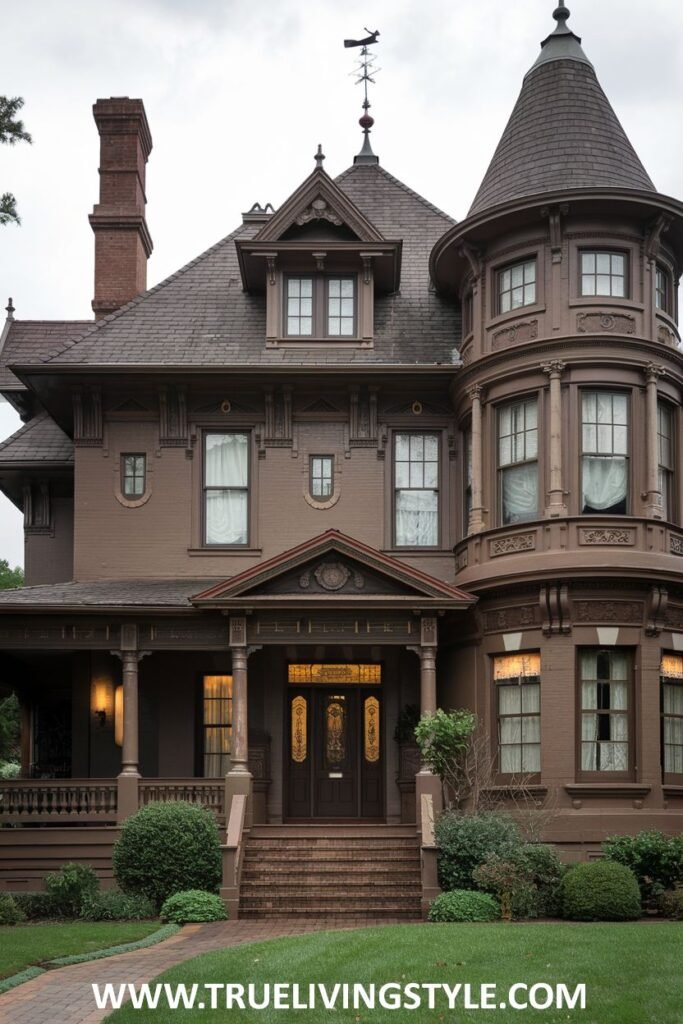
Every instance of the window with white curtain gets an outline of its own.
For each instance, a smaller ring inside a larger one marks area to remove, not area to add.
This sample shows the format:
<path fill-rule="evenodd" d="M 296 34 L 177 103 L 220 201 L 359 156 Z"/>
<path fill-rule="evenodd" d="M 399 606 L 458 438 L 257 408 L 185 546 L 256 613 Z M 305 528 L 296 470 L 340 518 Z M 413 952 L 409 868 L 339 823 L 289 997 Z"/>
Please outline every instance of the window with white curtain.
<path fill-rule="evenodd" d="M 211 432 L 204 435 L 204 504 L 205 544 L 210 545 L 246 545 L 248 541 L 249 438 L 247 433 L 217 433 Z"/>
<path fill-rule="evenodd" d="M 663 654 L 660 671 L 662 695 L 662 768 L 665 776 L 676 775 L 683 775 L 683 655 Z"/>
<path fill-rule="evenodd" d="M 395 543 L 397 547 L 438 546 L 439 495 L 439 435 L 424 433 L 397 433 L 394 437 L 394 523 Z"/>
<path fill-rule="evenodd" d="M 501 517 L 504 525 L 528 521 L 537 518 L 539 501 L 538 492 L 538 402 L 535 398 L 503 405 L 498 411 L 498 461 Z"/>
<path fill-rule="evenodd" d="M 540 714 L 541 657 L 539 652 L 496 656 L 493 660 L 493 668 L 497 697 L 498 733 L 498 769 L 501 774 L 535 774 L 541 771 L 540 751 L 541 747 Z"/>
<path fill-rule="evenodd" d="M 225 776 L 230 769 L 230 761 L 232 726 L 232 676 L 207 675 L 203 677 L 202 708 L 203 720 L 203 777 L 214 778 Z"/>
<path fill-rule="evenodd" d="M 671 520 L 673 516 L 673 489 L 674 467 L 674 415 L 673 408 L 665 402 L 659 400 L 658 405 L 658 463 L 659 487 L 662 497 L 662 503 L 666 519 Z"/>
<path fill-rule="evenodd" d="M 628 773 L 630 769 L 631 657 L 629 652 L 618 648 L 608 649 L 584 649 L 579 652 L 579 675 L 581 718 L 581 768 L 582 772 Z"/>
<path fill-rule="evenodd" d="M 627 395 L 617 393 L 589 391 L 582 394 L 582 513 L 587 514 L 603 514 L 622 515 L 627 514 L 629 421 Z"/>

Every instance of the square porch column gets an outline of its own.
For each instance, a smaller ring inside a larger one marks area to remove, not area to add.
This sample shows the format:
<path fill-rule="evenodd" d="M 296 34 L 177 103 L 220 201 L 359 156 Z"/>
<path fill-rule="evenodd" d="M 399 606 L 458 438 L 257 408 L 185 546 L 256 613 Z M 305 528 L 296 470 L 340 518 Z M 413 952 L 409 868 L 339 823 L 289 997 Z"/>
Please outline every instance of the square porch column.
<path fill-rule="evenodd" d="M 253 781 L 249 766 L 248 733 L 248 656 L 256 648 L 248 648 L 246 642 L 246 618 L 242 616 L 231 616 L 229 622 L 229 643 L 232 660 L 232 736 L 231 767 L 225 779 L 225 793 L 226 819 L 229 823 L 233 797 L 244 794 L 247 798 L 246 825 L 250 824 L 252 816 L 252 789 Z"/>
<path fill-rule="evenodd" d="M 424 616 L 421 621 L 421 645 L 407 648 L 417 654 L 420 660 L 420 715 L 432 714 L 437 710 L 436 677 L 437 619 L 431 616 Z M 420 770 L 416 776 L 416 822 L 418 831 L 422 831 L 422 819 L 423 795 L 430 796 L 434 816 L 443 809 L 443 793 L 441 780 L 422 762 Z"/>
<path fill-rule="evenodd" d="M 117 820 L 122 821 L 138 811 L 139 805 L 139 706 L 138 698 L 139 662 L 150 652 L 138 650 L 138 629 L 136 624 L 124 624 L 121 630 L 121 650 L 111 652 L 122 661 L 123 705 L 123 727 L 121 771 L 117 779 L 118 796 L 117 801 Z"/>

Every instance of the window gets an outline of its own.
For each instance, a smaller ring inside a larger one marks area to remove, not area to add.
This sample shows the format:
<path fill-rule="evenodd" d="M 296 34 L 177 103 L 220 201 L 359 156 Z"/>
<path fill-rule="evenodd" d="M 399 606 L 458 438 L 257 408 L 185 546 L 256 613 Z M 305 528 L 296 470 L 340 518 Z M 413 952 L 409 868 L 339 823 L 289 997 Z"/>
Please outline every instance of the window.
<path fill-rule="evenodd" d="M 627 254 L 607 251 L 585 251 L 580 254 L 581 296 L 605 296 L 625 298 L 628 294 L 626 275 L 627 265 Z"/>
<path fill-rule="evenodd" d="M 467 338 L 473 331 L 473 291 L 468 291 L 464 298 L 462 307 L 463 325 L 463 338 Z"/>
<path fill-rule="evenodd" d="M 502 406 L 498 412 L 498 464 L 500 479 L 500 500 L 502 523 L 510 524 L 532 520 L 538 516 L 538 404 L 535 398 Z"/>
<path fill-rule="evenodd" d="M 585 392 L 582 397 L 582 513 L 587 514 L 627 514 L 628 467 L 628 401 L 626 396 L 607 392 Z"/>
<path fill-rule="evenodd" d="M 658 401 L 658 461 L 659 487 L 662 497 L 662 503 L 666 519 L 671 520 L 673 516 L 673 492 L 674 458 L 673 444 L 674 430 L 674 415 L 672 407 L 664 402 Z"/>
<path fill-rule="evenodd" d="M 248 515 L 249 435 L 245 433 L 206 433 L 205 437 L 204 468 L 204 504 L 205 544 L 210 545 L 246 545 L 248 541 Z"/>
<path fill-rule="evenodd" d="M 203 777 L 213 778 L 225 776 L 230 769 L 230 761 L 232 726 L 232 676 L 204 676 L 202 698 L 203 748 Z"/>
<path fill-rule="evenodd" d="M 145 492 L 146 480 L 146 456 L 142 454 L 122 454 L 121 459 L 121 492 L 124 498 L 134 500 L 143 496 Z"/>
<path fill-rule="evenodd" d="M 660 671 L 662 694 L 662 766 L 665 778 L 669 775 L 683 775 L 683 655 L 663 654 Z"/>
<path fill-rule="evenodd" d="M 421 547 L 426 546 L 436 546 L 438 542 L 438 519 L 439 437 L 435 434 L 400 433 L 395 435 L 394 460 L 394 480 L 395 546 Z"/>
<path fill-rule="evenodd" d="M 532 259 L 509 266 L 497 272 L 497 279 L 498 313 L 502 314 L 523 306 L 532 305 L 536 303 L 536 260 Z"/>
<path fill-rule="evenodd" d="M 285 302 L 285 333 L 287 337 L 355 338 L 357 333 L 356 320 L 356 278 L 352 276 L 327 277 L 317 276 L 286 277 Z"/>
<path fill-rule="evenodd" d="M 498 737 L 498 771 L 503 774 L 539 773 L 541 769 L 540 748 L 540 652 L 499 656 L 494 658 L 494 679 L 497 695 Z"/>
<path fill-rule="evenodd" d="M 331 456 L 310 456 L 310 470 L 309 487 L 311 497 L 320 500 L 324 500 L 332 496 L 333 490 L 333 478 L 334 458 Z"/>
<path fill-rule="evenodd" d="M 597 772 L 628 773 L 630 766 L 630 713 L 631 691 L 631 660 L 628 652 L 616 648 L 607 650 L 589 649 L 582 650 L 579 655 L 581 726 L 581 771 L 586 772 Z"/>
<path fill-rule="evenodd" d="M 464 498 L 463 509 L 464 517 L 463 526 L 465 536 L 469 531 L 469 523 L 472 510 L 472 433 L 470 428 L 463 434 L 463 442 L 465 458 L 464 471 Z"/>
<path fill-rule="evenodd" d="M 656 271 L 655 300 L 657 309 L 667 313 L 671 313 L 670 302 L 670 298 L 669 273 L 661 266 L 657 264 Z"/>

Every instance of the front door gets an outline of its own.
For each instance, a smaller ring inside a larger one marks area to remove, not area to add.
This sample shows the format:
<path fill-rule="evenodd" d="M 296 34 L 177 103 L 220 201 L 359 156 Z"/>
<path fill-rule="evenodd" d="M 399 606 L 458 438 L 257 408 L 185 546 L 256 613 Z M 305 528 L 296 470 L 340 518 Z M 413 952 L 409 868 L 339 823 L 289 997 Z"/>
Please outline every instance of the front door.
<path fill-rule="evenodd" d="M 288 815 L 293 818 L 344 819 L 378 819 L 383 814 L 383 779 L 381 691 L 374 687 L 313 686 L 299 687 L 289 686 L 287 705 L 287 769 Z"/>

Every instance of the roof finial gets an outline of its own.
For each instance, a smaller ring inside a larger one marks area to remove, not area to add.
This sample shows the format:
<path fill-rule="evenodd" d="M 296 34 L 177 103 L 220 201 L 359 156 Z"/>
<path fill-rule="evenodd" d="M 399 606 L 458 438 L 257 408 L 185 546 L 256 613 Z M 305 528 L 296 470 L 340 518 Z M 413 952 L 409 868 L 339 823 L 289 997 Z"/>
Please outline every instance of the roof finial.
<path fill-rule="evenodd" d="M 364 30 L 369 34 L 366 38 L 359 40 L 350 39 L 344 40 L 344 47 L 361 47 L 360 58 L 355 72 L 357 85 L 362 82 L 364 86 L 364 99 L 362 104 L 364 112 L 359 121 L 364 137 L 363 143 L 360 153 L 354 157 L 354 164 L 379 164 L 379 159 L 373 152 L 369 137 L 370 132 L 374 124 L 374 120 L 368 112 L 371 106 L 368 97 L 368 83 L 375 84 L 375 80 L 372 76 L 377 74 L 381 69 L 375 67 L 375 57 L 367 48 L 376 43 L 380 34 L 379 29 L 372 32 L 366 28 Z"/>
<path fill-rule="evenodd" d="M 7 313 L 7 320 L 12 321 L 14 318 L 15 307 L 13 306 L 13 302 L 12 297 L 9 297 L 8 304 L 5 308 Z"/>
<path fill-rule="evenodd" d="M 325 155 L 322 150 L 322 145 L 318 144 L 317 152 L 314 157 L 317 169 L 323 169 L 323 163 L 325 159 Z"/>
<path fill-rule="evenodd" d="M 567 22 L 572 12 L 565 6 L 565 0 L 558 0 L 558 5 L 553 13 L 553 18 L 559 23 L 554 34 L 558 35 L 563 34 L 570 34 L 571 30 L 567 26 Z"/>

